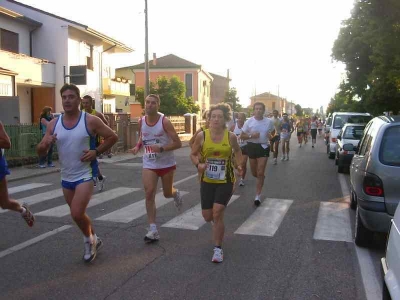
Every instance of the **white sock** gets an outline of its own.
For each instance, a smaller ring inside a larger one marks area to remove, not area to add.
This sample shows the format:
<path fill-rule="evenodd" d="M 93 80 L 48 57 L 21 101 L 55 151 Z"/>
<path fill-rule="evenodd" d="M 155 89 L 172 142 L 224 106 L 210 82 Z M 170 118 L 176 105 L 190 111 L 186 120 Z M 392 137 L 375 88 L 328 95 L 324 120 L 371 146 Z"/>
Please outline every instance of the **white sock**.
<path fill-rule="evenodd" d="M 91 244 L 95 243 L 94 242 L 94 238 L 93 235 L 91 235 L 88 237 L 84 236 L 84 241 L 85 243 L 88 242 Z"/>
<path fill-rule="evenodd" d="M 22 212 L 21 213 L 22 215 L 26 215 L 26 209 L 24 207 L 20 207 L 22 208 Z"/>
<path fill-rule="evenodd" d="M 150 230 L 154 232 L 158 231 L 157 230 L 157 228 L 156 224 L 152 223 L 151 225 L 150 223 Z"/>

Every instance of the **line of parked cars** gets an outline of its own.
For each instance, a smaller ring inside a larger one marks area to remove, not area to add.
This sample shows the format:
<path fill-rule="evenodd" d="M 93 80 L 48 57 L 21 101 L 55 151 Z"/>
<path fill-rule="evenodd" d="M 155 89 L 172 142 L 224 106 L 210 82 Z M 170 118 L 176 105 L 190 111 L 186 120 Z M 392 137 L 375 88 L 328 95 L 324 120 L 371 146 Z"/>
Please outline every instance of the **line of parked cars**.
<path fill-rule="evenodd" d="M 356 211 L 354 240 L 357 246 L 366 247 L 371 246 L 374 232 L 389 233 L 386 254 L 382 261 L 382 266 L 384 273 L 384 299 L 400 299 L 400 209 L 397 209 L 400 201 L 400 116 L 381 116 L 373 118 L 367 113 L 348 113 L 338 112 L 328 116 L 325 129 L 328 158 L 334 158 L 339 173 L 343 173 L 348 168 L 350 175 L 350 207 Z"/>

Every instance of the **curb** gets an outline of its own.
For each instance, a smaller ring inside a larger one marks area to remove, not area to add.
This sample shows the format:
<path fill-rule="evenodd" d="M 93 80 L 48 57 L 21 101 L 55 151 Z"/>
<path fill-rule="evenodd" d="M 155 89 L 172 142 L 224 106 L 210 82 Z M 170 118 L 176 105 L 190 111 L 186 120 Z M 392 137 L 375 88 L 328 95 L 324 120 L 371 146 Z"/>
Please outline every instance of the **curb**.
<path fill-rule="evenodd" d="M 21 180 L 34 177 L 37 177 L 49 174 L 61 172 L 59 168 L 55 168 L 48 171 L 36 172 L 27 175 L 12 177 L 11 178 L 9 177 L 7 178 L 7 182 L 12 182 Z M 12 173 L 12 168 L 11 171 Z"/>
<path fill-rule="evenodd" d="M 27 175 L 13 177 L 9 177 L 7 178 L 7 182 L 12 182 L 30 178 L 35 177 L 37 177 L 54 173 L 58 173 L 60 172 L 60 168 L 53 168 L 51 169 L 45 170 L 38 172 L 33 172 Z M 186 142 L 182 142 L 182 148 L 190 146 L 189 145 L 189 143 L 185 141 Z M 11 167 L 11 173 L 12 171 L 13 167 L 12 169 Z"/>

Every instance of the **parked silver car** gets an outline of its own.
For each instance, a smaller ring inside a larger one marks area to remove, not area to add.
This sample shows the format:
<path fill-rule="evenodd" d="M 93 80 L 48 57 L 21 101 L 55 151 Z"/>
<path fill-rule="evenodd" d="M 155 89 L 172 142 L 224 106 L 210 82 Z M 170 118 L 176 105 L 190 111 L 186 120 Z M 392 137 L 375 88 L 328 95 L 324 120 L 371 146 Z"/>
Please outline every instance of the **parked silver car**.
<path fill-rule="evenodd" d="M 384 278 L 383 279 L 383 300 L 392 299 L 400 299 L 400 206 L 398 206 L 395 213 L 388 238 L 387 246 L 386 251 L 386 255 L 381 260 Z"/>
<path fill-rule="evenodd" d="M 335 158 L 336 148 L 337 137 L 339 133 L 342 128 L 346 123 L 365 124 L 369 122 L 373 118 L 369 113 L 347 112 L 336 112 L 332 114 L 332 124 L 329 130 L 329 142 L 327 145 L 327 152 L 329 158 Z"/>
<path fill-rule="evenodd" d="M 336 153 L 335 158 L 335 163 L 338 167 L 338 172 L 341 173 L 350 166 L 353 157 L 355 153 L 355 149 L 358 145 L 360 140 L 362 137 L 365 126 L 365 124 L 352 124 L 348 123 L 344 125 L 344 126 L 337 137 Z"/>
<path fill-rule="evenodd" d="M 350 169 L 351 207 L 356 209 L 355 236 L 355 243 L 359 246 L 369 246 L 374 232 L 388 232 L 391 220 L 394 214 L 400 199 L 400 116 L 392 116 L 390 117 L 382 116 L 375 118 L 368 123 L 365 129 L 356 153 L 353 158 Z"/>

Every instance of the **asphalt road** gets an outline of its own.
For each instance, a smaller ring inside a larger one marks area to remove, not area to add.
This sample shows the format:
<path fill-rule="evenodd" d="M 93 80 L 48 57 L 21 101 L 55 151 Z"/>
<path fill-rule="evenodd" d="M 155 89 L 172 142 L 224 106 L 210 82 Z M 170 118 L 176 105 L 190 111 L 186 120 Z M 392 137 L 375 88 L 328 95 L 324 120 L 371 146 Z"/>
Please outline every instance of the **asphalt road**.
<path fill-rule="evenodd" d="M 148 245 L 143 242 L 147 224 L 143 209 L 144 192 L 141 181 L 141 159 L 133 157 L 129 160 L 102 163 L 101 168 L 107 177 L 106 190 L 93 196 L 88 212 L 97 233 L 103 240 L 104 246 L 92 264 L 82 263 L 83 237 L 71 220 L 60 192 L 59 173 L 9 183 L 13 198 L 29 202 L 38 222 L 30 229 L 19 216 L 11 212 L 0 212 L 0 299 L 369 299 L 379 299 L 381 284 L 379 259 L 384 255 L 385 239 L 378 236 L 373 249 L 358 249 L 352 241 L 355 212 L 349 209 L 348 197 L 344 196 L 349 175 L 338 176 L 333 160 L 328 159 L 323 139 L 318 136 L 316 148 L 312 149 L 310 143 L 299 149 L 293 135 L 290 160 L 273 165 L 271 158 L 268 163 L 264 189 L 262 194 L 263 204 L 258 209 L 253 206 L 255 180 L 248 174 L 245 187 L 237 187 L 232 200 L 225 214 L 226 231 L 224 245 L 224 263 L 215 265 L 211 261 L 212 253 L 211 226 L 199 220 L 197 206 L 200 202 L 199 185 L 189 158 L 189 147 L 176 151 L 178 167 L 175 175 L 178 189 L 186 193 L 182 212 L 177 212 L 173 204 L 160 197 L 157 218 L 161 239 L 158 243 Z"/>

